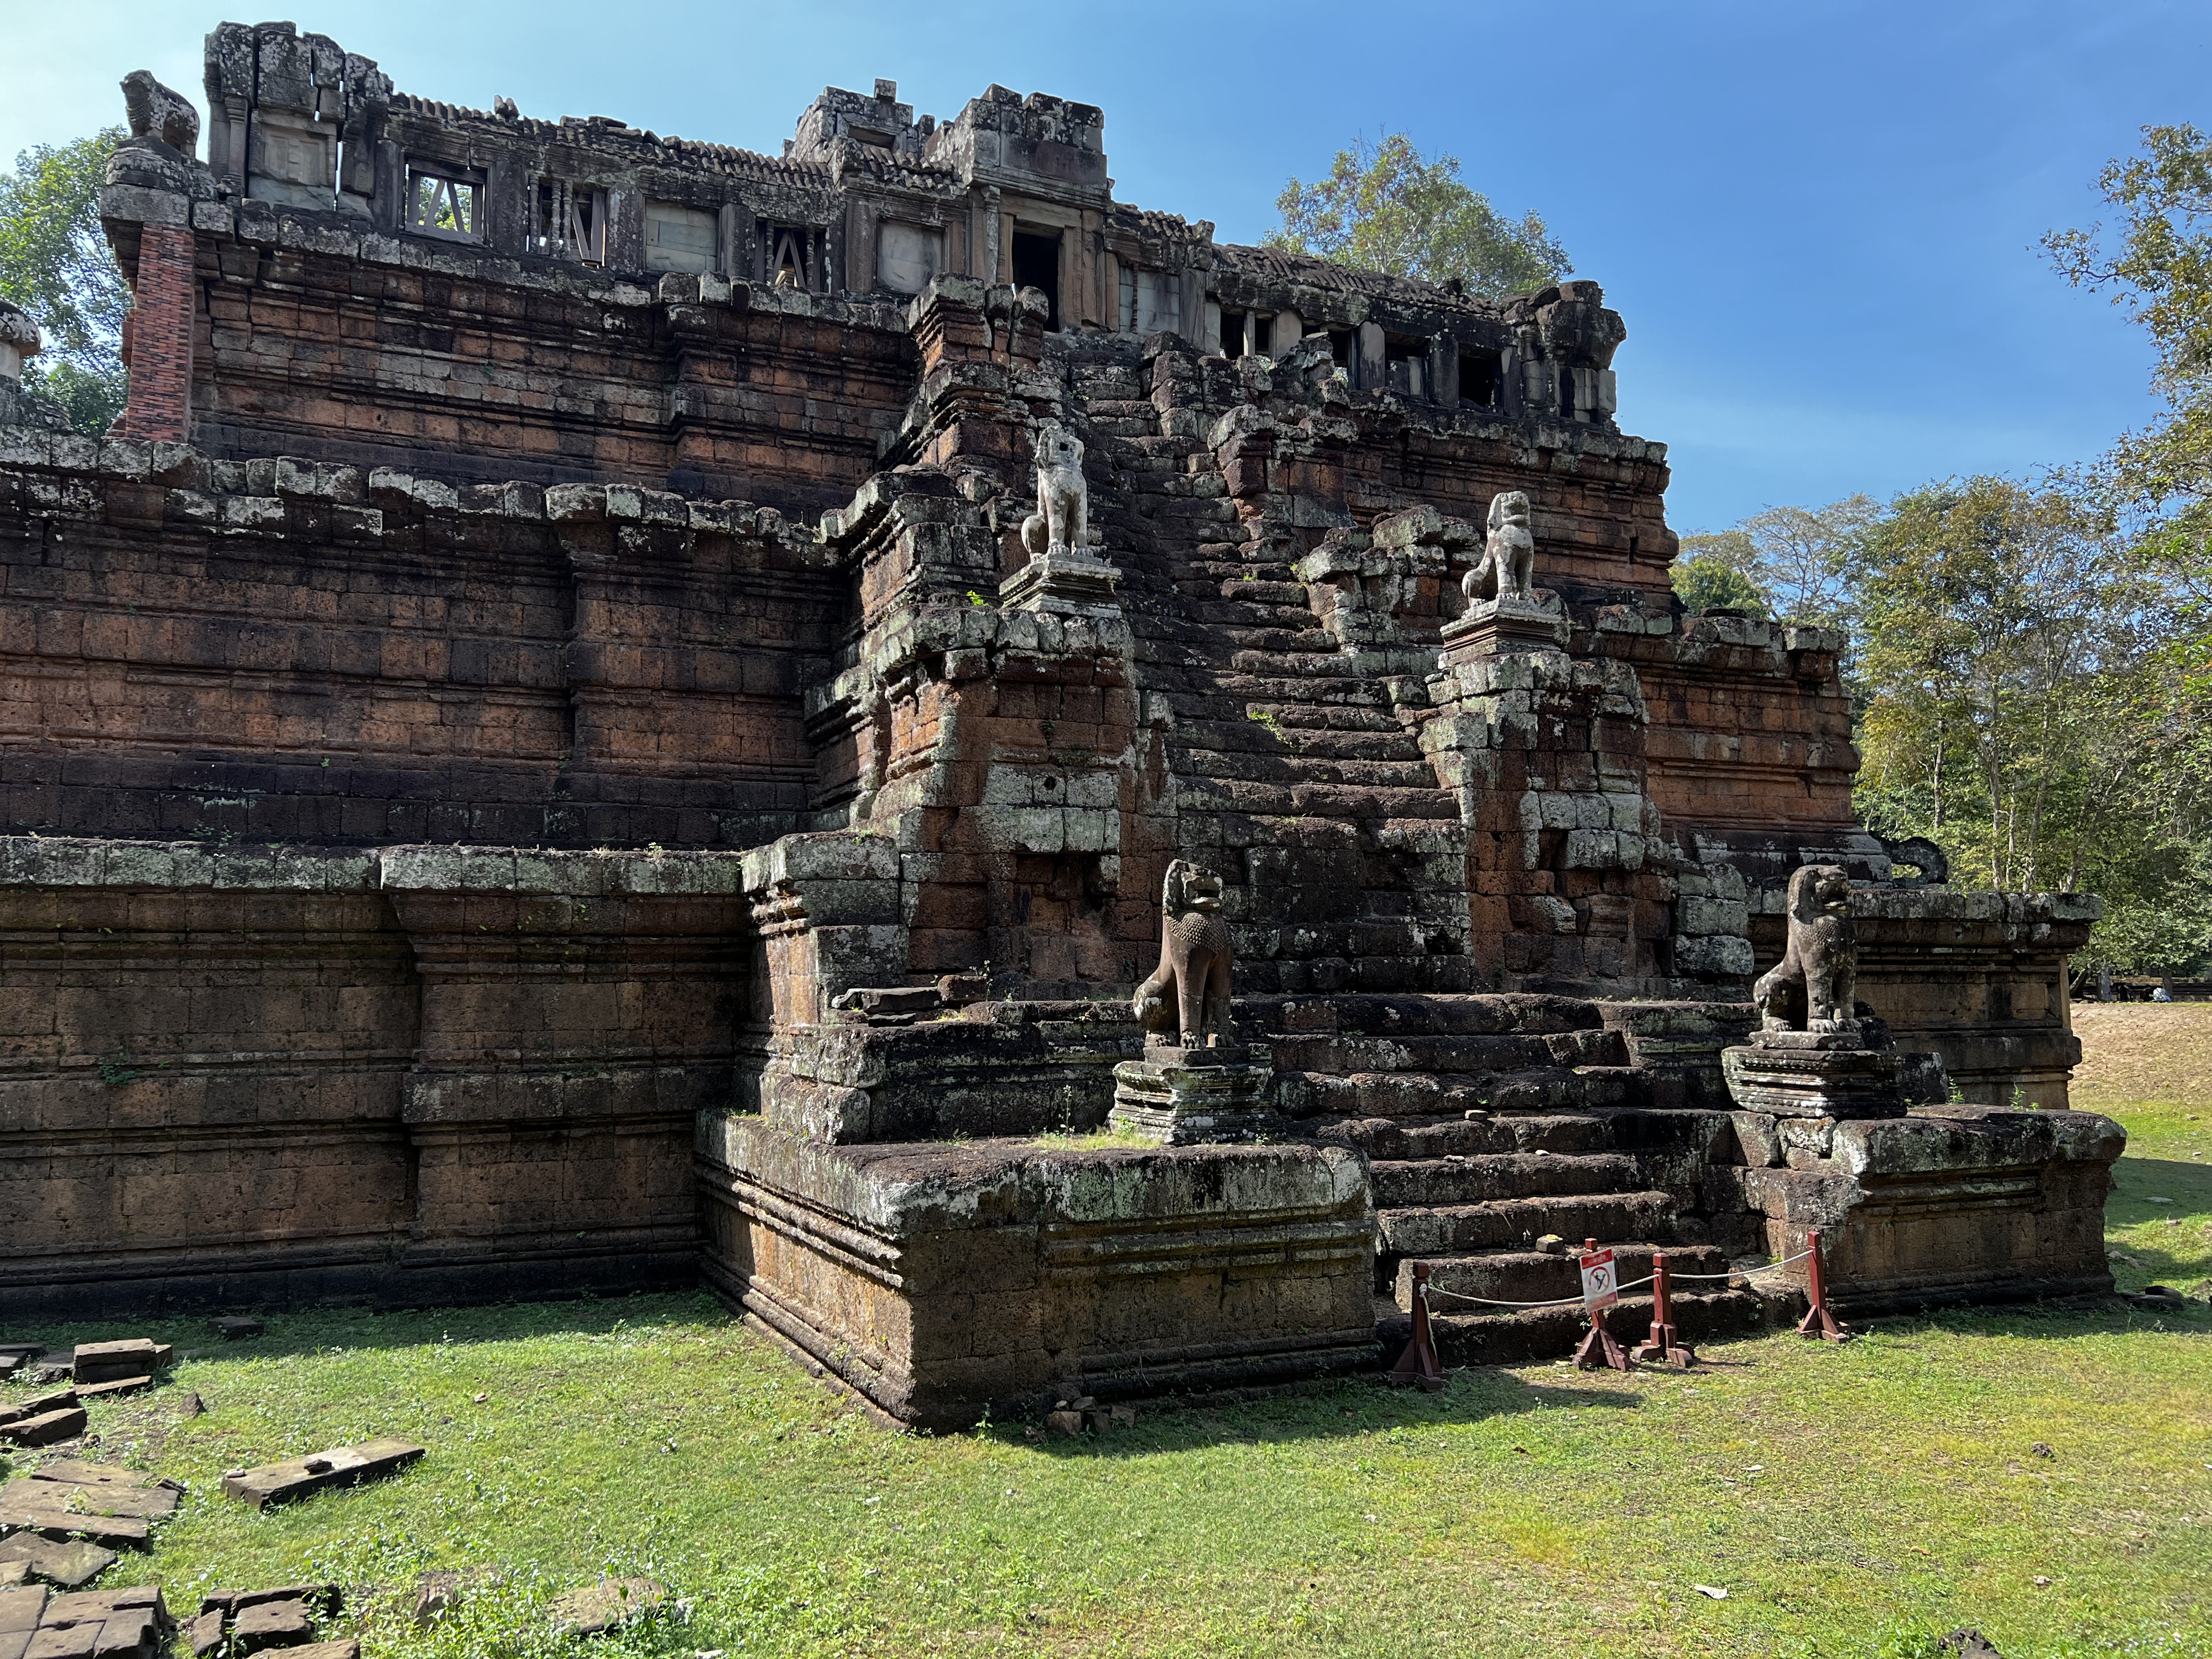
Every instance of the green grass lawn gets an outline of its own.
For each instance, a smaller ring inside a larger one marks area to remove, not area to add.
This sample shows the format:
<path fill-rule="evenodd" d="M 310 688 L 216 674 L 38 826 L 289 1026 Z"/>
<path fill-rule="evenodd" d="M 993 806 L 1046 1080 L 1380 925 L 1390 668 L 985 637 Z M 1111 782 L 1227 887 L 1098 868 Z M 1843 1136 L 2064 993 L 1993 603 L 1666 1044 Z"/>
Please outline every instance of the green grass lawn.
<path fill-rule="evenodd" d="M 1140 1408 L 1137 1427 L 1100 1441 L 1030 1443 L 1017 1425 L 943 1439 L 887 1433 L 702 1296 L 386 1315 L 346 1312 L 272 1317 L 265 1337 L 226 1348 L 187 1322 L 36 1333 L 55 1341 L 143 1332 L 195 1351 L 157 1394 L 94 1407 L 97 1457 L 155 1468 L 190 1487 L 150 1558 L 126 1558 L 108 1582 L 161 1578 L 176 1605 L 207 1589 L 322 1577 L 396 1593 L 359 1596 L 339 1628 L 380 1655 L 522 1655 L 585 1646 L 550 1634 L 544 1601 L 604 1572 L 659 1577 L 684 1607 L 597 1645 L 601 1653 L 769 1655 L 1927 1655 L 1953 1626 L 1978 1625 L 2009 1659 L 2098 1654 L 2212 1656 L 2212 1315 L 2013 1309 L 1887 1322 L 1841 1349 L 1779 1334 L 1713 1346 L 1698 1374 L 1583 1375 L 1556 1365 L 1460 1373 L 1435 1397 L 1352 1383 L 1222 1410 Z M 2136 1133 L 2111 1213 L 2126 1279 L 2187 1286 L 2211 1273 L 2212 1181 L 2194 1153 L 2212 1151 L 2212 1104 L 2099 1100 Z M 430 1455 L 398 1479 L 258 1516 L 219 1497 L 222 1470 L 387 1433 L 414 1437 Z M 503 1577 L 438 1628 L 414 1630 L 397 1592 L 430 1567 L 495 1568 Z M 185 1391 L 198 1391 L 207 1414 L 180 1421 Z"/>

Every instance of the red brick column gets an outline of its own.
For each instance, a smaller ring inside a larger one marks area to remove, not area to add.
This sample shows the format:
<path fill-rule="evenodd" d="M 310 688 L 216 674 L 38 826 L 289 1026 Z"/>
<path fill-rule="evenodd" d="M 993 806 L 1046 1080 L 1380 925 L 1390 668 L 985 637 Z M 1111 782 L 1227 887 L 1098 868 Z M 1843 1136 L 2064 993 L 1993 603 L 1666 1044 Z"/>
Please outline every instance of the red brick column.
<path fill-rule="evenodd" d="M 187 227 L 148 225 L 142 227 L 133 310 L 125 326 L 125 356 L 130 371 L 127 409 L 114 428 L 116 434 L 140 440 L 183 441 L 190 438 L 194 321 L 195 250 L 192 233 Z"/>

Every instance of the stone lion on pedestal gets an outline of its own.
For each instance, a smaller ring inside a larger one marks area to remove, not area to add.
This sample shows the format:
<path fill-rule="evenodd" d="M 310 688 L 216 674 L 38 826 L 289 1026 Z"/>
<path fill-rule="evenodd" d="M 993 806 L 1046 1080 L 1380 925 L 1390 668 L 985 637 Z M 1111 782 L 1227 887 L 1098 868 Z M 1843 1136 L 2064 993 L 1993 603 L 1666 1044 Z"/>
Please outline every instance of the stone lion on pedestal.
<path fill-rule="evenodd" d="M 1761 1010 L 1763 1030 L 1855 1034 L 1856 937 L 1850 913 L 1850 889 L 1848 873 L 1838 865 L 1803 866 L 1792 873 L 1788 889 L 1788 931 L 1786 952 L 1781 962 L 1755 983 L 1753 999 Z"/>
<path fill-rule="evenodd" d="M 1530 524 L 1531 508 L 1527 494 L 1516 490 L 1494 495 L 1487 517 L 1487 535 L 1483 556 L 1462 580 L 1462 589 L 1472 604 L 1499 599 L 1533 600 L 1534 539 Z"/>
<path fill-rule="evenodd" d="M 1048 553 L 1062 556 L 1085 549 L 1091 538 L 1087 520 L 1087 485 L 1083 471 L 1084 444 L 1060 422 L 1047 420 L 1039 424 L 1035 442 L 1038 507 L 1021 525 L 1021 540 L 1033 559 Z"/>
<path fill-rule="evenodd" d="M 1132 1012 L 1161 1041 L 1178 1042 L 1184 1047 L 1218 1046 L 1229 1039 L 1232 956 L 1231 935 L 1222 912 L 1222 878 L 1180 858 L 1169 865 L 1164 884 L 1162 954 L 1158 969 L 1139 987 L 1133 1000 Z"/>

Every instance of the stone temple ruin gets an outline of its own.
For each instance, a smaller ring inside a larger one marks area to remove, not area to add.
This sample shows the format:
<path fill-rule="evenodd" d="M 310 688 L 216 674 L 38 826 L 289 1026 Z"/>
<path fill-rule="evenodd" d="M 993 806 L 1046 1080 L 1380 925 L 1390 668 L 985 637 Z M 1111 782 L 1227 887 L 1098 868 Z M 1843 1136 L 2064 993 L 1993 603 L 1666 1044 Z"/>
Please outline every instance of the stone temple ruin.
<path fill-rule="evenodd" d="M 1628 1276 L 1659 1246 L 1684 1274 L 1792 1255 L 1817 1225 L 1844 1306 L 2108 1290 L 2100 1222 L 2118 1127 L 2070 1111 L 2064 962 L 2096 915 L 2094 899 L 1961 892 L 1859 828 L 1835 634 L 1681 608 L 1669 589 L 1666 450 L 1615 423 L 1619 316 L 1582 280 L 1502 302 L 1214 239 L 1212 228 L 1115 199 L 1097 107 L 993 87 L 942 124 L 876 88 L 823 92 L 775 156 L 585 118 L 465 110 L 400 94 L 370 60 L 288 24 L 224 25 L 208 39 L 204 106 L 136 76 L 101 212 L 134 293 L 129 411 L 104 441 L 65 434 L 15 382 L 36 331 L 0 319 L 0 1310 L 24 1318 L 349 1300 L 421 1303 L 705 1283 L 889 1414 L 936 1424 L 1044 1400 L 1243 1387 L 1376 1364 L 1399 1333 L 1414 1262 L 1461 1293 L 1532 1301 L 1575 1287 L 1548 1236 L 1613 1243 Z M 1435 1322 L 1447 1364 L 1565 1352 L 1571 1313 L 1474 1309 Z M 1736 1328 L 1763 1305 L 1739 1279 L 1676 1299 L 1685 1332 Z M 1825 919 L 1794 952 L 1790 899 L 1817 866 Z"/>

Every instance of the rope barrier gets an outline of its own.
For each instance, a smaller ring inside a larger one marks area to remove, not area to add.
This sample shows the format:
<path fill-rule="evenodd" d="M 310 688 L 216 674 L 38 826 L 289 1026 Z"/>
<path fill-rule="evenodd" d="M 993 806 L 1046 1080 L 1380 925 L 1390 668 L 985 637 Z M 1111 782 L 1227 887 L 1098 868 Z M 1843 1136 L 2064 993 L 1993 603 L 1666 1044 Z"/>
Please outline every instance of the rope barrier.
<path fill-rule="evenodd" d="M 1424 1297 L 1439 1296 L 1472 1304 L 1529 1310 L 1583 1305 L 1580 1294 L 1539 1301 L 1524 1301 L 1486 1297 L 1446 1289 L 1425 1280 L 1417 1287 Z M 1810 1249 L 1796 1255 L 1752 1268 L 1711 1274 L 1692 1274 L 1669 1271 L 1674 1280 L 1727 1280 L 1752 1273 L 1769 1271 L 1794 1264 L 1814 1254 Z M 1622 1294 L 1654 1283 L 1656 1274 L 1619 1285 Z"/>

